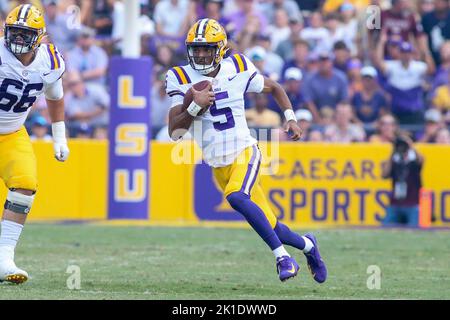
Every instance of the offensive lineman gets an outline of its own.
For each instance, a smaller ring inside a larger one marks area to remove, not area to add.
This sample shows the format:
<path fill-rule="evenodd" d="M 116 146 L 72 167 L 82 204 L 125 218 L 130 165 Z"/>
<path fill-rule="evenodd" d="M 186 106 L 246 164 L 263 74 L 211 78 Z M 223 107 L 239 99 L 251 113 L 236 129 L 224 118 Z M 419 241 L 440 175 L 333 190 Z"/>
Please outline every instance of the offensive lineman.
<path fill-rule="evenodd" d="M 37 187 L 36 160 L 28 134 L 23 125 L 31 108 L 37 98 L 44 92 L 52 124 L 54 155 L 58 161 L 65 161 L 68 157 L 69 151 L 65 134 L 63 89 L 61 78 L 65 70 L 64 60 L 53 44 L 40 44 L 45 34 L 45 23 L 43 15 L 36 7 L 26 3 L 17 7 L 10 12 L 6 19 L 4 27 L 4 37 L 0 39 L 0 175 L 9 190 L 4 207 L 0 238 L 0 281 L 6 281 L 19 284 L 25 282 L 28 278 L 27 272 L 18 268 L 14 261 L 14 252 L 24 224 L 32 205 Z"/>
<path fill-rule="evenodd" d="M 244 92 L 271 93 L 282 110 L 287 120 L 287 130 L 292 133 L 292 140 L 298 140 L 302 133 L 298 125 L 290 102 L 283 88 L 276 82 L 258 73 L 255 66 L 243 54 L 235 54 L 223 59 L 227 50 L 227 38 L 224 28 L 214 19 L 201 19 L 194 24 L 189 31 L 186 39 L 187 53 L 189 64 L 172 68 L 166 75 L 166 92 L 172 99 L 169 115 L 169 135 L 175 140 L 179 139 L 188 128 L 202 150 L 205 161 L 212 167 L 215 179 L 232 207 L 245 217 L 247 221 L 272 250 L 276 258 L 277 270 L 280 280 L 284 281 L 297 275 L 299 267 L 294 258 L 289 255 L 282 244 L 290 245 L 302 251 L 306 256 L 308 266 L 315 280 L 320 283 L 325 282 L 327 275 L 327 269 L 321 258 L 315 237 L 311 234 L 301 236 L 293 232 L 285 225 L 279 222 L 270 208 L 259 183 L 259 172 L 261 157 L 256 141 L 250 134 L 245 117 L 244 102 Z M 183 108 L 183 97 L 190 87 L 193 93 L 193 101 L 187 109 Z M 204 90 L 197 91 L 191 85 L 204 80 L 211 81 Z"/>

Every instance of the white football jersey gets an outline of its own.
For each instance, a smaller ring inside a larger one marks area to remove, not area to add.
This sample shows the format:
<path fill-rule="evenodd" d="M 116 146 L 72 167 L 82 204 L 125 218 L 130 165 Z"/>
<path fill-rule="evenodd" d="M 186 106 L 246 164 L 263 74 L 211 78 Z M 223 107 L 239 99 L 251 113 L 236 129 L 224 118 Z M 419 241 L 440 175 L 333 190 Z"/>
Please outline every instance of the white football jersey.
<path fill-rule="evenodd" d="M 264 78 L 249 59 L 241 54 L 235 54 L 221 61 L 219 73 L 213 78 L 201 75 L 189 65 L 175 67 L 169 70 L 166 77 L 166 93 L 172 98 L 171 107 L 182 104 L 185 93 L 192 85 L 204 80 L 210 81 L 216 98 L 215 103 L 202 115 L 195 118 L 190 128 L 190 132 L 197 143 L 202 149 L 205 162 L 214 167 L 222 167 L 231 164 L 242 150 L 257 143 L 256 139 L 251 136 L 245 116 L 244 96 L 245 92 L 262 92 L 264 85 Z"/>
<path fill-rule="evenodd" d="M 41 44 L 37 50 L 35 58 L 30 65 L 25 66 L 7 49 L 3 36 L 0 40 L 0 134 L 6 134 L 14 132 L 20 129 L 26 120 L 32 106 L 36 100 L 45 90 L 47 86 L 56 82 L 63 75 L 65 68 L 65 64 L 63 59 L 53 44 Z"/>

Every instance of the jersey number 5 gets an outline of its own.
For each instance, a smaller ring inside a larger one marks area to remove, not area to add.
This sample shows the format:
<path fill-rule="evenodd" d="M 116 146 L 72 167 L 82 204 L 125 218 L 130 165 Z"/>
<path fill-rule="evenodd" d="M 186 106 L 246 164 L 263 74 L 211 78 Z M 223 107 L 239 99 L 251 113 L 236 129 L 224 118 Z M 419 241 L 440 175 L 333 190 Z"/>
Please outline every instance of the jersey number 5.
<path fill-rule="evenodd" d="M 214 128 L 218 131 L 221 131 L 229 129 L 234 127 L 235 125 L 235 121 L 232 113 L 232 109 L 229 107 L 221 108 L 217 108 L 217 106 L 215 102 L 214 102 L 209 109 L 212 116 L 215 116 L 213 117 L 224 115 L 226 119 L 226 121 L 225 122 L 217 121 L 213 123 Z M 216 101 L 218 101 L 222 99 L 226 99 L 228 98 L 228 94 L 225 90 L 224 92 L 219 92 L 215 94 Z"/>
<path fill-rule="evenodd" d="M 41 91 L 43 87 L 43 83 L 26 84 L 25 88 L 21 81 L 5 78 L 0 86 L 0 109 L 9 112 L 13 107 L 13 112 L 17 113 L 21 113 L 26 111 L 36 101 L 37 97 L 29 96 L 31 90 Z M 8 92 L 9 86 L 12 86 L 19 90 L 23 90 L 22 95 L 19 101 L 18 95 Z"/>

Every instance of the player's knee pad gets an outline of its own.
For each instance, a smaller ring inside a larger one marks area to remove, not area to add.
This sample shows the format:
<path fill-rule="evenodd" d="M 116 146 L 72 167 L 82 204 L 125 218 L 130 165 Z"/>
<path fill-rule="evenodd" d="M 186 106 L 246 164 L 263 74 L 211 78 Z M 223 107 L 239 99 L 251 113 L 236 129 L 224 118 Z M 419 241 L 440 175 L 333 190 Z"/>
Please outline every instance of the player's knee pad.
<path fill-rule="evenodd" d="M 23 214 L 28 214 L 31 208 L 35 195 L 26 195 L 18 192 L 14 190 L 9 190 L 7 196 L 6 202 L 5 203 L 4 208 L 13 212 Z"/>

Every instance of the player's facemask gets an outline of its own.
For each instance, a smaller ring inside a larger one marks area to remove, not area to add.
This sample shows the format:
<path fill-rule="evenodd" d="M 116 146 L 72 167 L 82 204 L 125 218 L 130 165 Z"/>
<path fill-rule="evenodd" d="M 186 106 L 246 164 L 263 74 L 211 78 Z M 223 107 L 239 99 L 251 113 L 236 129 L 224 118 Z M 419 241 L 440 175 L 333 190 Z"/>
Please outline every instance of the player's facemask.
<path fill-rule="evenodd" d="M 210 73 L 216 69 L 219 65 L 221 60 L 219 47 L 215 44 L 202 44 L 200 45 L 187 45 L 187 50 L 188 60 L 192 68 L 201 74 L 206 75 Z"/>
<path fill-rule="evenodd" d="M 8 48 L 13 54 L 18 55 L 26 53 L 32 51 L 37 41 L 39 36 L 37 31 L 31 28 L 16 26 L 5 26 L 5 43 Z"/>

